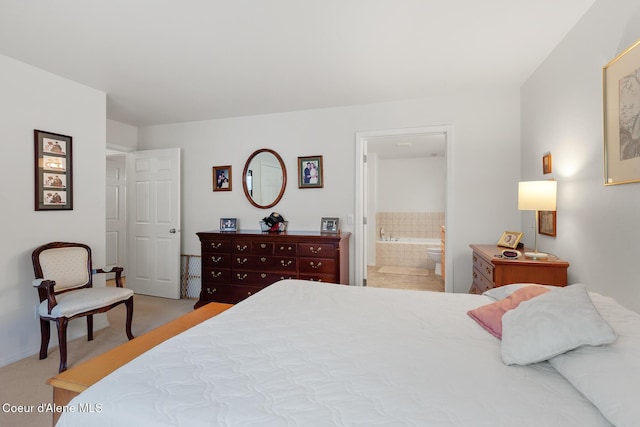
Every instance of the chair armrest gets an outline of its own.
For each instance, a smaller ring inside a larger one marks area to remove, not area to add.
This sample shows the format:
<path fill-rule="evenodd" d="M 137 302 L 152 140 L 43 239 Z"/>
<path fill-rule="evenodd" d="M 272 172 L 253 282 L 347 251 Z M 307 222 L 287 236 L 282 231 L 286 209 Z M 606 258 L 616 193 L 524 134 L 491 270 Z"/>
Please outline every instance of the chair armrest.
<path fill-rule="evenodd" d="M 46 291 L 47 300 L 48 304 L 48 314 L 51 314 L 53 308 L 57 305 L 57 301 L 55 297 L 54 286 L 55 288 L 55 281 L 51 280 L 41 279 L 37 279 L 32 282 L 33 286 Z"/>
<path fill-rule="evenodd" d="M 114 266 L 109 271 L 105 271 L 105 270 L 101 268 L 92 270 L 92 274 L 105 273 L 115 273 L 115 279 L 117 288 L 118 287 L 123 287 L 121 280 L 121 276 L 124 269 L 122 267 Z"/>

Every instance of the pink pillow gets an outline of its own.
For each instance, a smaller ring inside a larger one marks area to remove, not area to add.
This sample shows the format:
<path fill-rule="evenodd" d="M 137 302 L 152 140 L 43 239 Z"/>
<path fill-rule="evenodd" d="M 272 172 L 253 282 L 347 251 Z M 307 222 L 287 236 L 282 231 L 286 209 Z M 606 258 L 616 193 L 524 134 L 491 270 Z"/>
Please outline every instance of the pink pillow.
<path fill-rule="evenodd" d="M 481 326 L 494 336 L 500 339 L 502 338 L 502 316 L 508 311 L 516 308 L 522 302 L 533 298 L 539 295 L 549 291 L 549 289 L 539 286 L 527 286 L 514 292 L 507 297 L 494 303 L 488 304 L 469 311 L 467 314 L 471 317 Z"/>

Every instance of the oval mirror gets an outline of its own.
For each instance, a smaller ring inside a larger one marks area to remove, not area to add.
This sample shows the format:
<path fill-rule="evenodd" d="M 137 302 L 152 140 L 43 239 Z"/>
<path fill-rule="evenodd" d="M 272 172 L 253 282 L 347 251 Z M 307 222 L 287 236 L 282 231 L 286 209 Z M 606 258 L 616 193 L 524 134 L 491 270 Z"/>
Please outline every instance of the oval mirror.
<path fill-rule="evenodd" d="M 283 195 L 285 190 L 287 178 L 286 169 L 281 157 L 274 151 L 269 149 L 261 149 L 256 151 L 248 158 L 243 171 L 243 188 L 246 196 L 250 203 L 256 207 L 266 209 L 274 206 L 279 202 Z"/>

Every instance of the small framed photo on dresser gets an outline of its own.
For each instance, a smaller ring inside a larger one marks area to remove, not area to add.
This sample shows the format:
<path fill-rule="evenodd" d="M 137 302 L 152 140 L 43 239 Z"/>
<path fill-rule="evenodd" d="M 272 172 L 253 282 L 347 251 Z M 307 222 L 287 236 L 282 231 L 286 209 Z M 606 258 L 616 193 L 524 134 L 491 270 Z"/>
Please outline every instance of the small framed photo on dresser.
<path fill-rule="evenodd" d="M 337 234 L 339 231 L 339 218 L 335 217 L 323 217 L 321 221 L 321 231 L 322 233 L 326 233 Z"/>
<path fill-rule="evenodd" d="M 220 231 L 229 232 L 233 232 L 237 231 L 237 218 L 220 218 Z"/>
<path fill-rule="evenodd" d="M 515 249 L 523 236 L 522 232 L 509 231 L 505 231 L 501 237 L 497 245 L 503 247 L 512 248 L 510 249 Z"/>

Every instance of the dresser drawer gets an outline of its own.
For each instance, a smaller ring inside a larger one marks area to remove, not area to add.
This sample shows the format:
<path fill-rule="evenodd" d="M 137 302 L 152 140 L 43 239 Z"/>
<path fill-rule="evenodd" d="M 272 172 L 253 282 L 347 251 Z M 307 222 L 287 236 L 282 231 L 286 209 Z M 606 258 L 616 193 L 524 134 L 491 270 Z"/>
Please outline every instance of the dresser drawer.
<path fill-rule="evenodd" d="M 227 253 L 226 254 L 222 253 L 207 253 L 202 256 L 202 263 L 205 268 L 209 267 L 226 268 L 230 268 L 231 264 L 231 254 Z"/>
<path fill-rule="evenodd" d="M 493 288 L 493 282 L 487 279 L 487 277 L 482 274 L 477 268 L 473 268 L 472 277 L 472 285 L 476 287 L 481 293 L 489 289 Z"/>
<path fill-rule="evenodd" d="M 211 285 L 203 286 L 201 293 L 201 298 L 207 301 L 214 301 L 234 304 L 260 291 L 264 287 L 260 286 L 226 285 L 221 284 L 215 284 Z"/>
<path fill-rule="evenodd" d="M 250 284 L 254 286 L 266 286 L 274 283 L 280 280 L 289 279 L 296 279 L 296 273 L 289 274 L 285 272 L 281 273 L 265 272 L 246 270 L 234 270 L 231 276 L 231 283 L 240 285 L 245 284 Z"/>
<path fill-rule="evenodd" d="M 293 272 L 297 271 L 297 259 L 293 257 L 266 256 L 234 254 L 231 261 L 232 267 L 234 269 L 254 269 L 263 271 L 264 270 Z"/>
<path fill-rule="evenodd" d="M 319 282 L 334 283 L 336 283 L 335 276 L 332 274 L 314 274 L 307 273 L 303 274 L 300 274 L 299 279 L 304 280 Z"/>
<path fill-rule="evenodd" d="M 202 270 L 203 277 L 201 279 L 203 283 L 228 283 L 231 278 L 231 270 L 227 268 L 205 267 L 203 265 Z"/>
<path fill-rule="evenodd" d="M 478 255 L 479 254 L 473 253 L 473 268 L 486 277 L 490 282 L 494 282 L 494 265 Z"/>
<path fill-rule="evenodd" d="M 320 274 L 335 274 L 336 263 L 335 259 L 313 258 L 300 258 L 300 262 L 299 271 L 301 274 L 305 273 Z"/>
<path fill-rule="evenodd" d="M 201 243 L 201 248 L 203 255 L 206 253 L 231 253 L 231 245 L 232 245 L 230 240 L 207 240 L 202 242 Z"/>
<path fill-rule="evenodd" d="M 299 252 L 299 256 L 303 257 L 326 258 L 335 258 L 335 248 L 333 245 L 323 244 L 310 244 L 304 243 L 302 244 L 298 244 Z"/>

